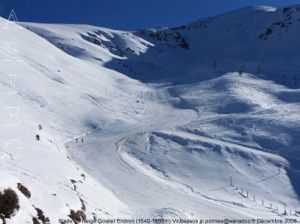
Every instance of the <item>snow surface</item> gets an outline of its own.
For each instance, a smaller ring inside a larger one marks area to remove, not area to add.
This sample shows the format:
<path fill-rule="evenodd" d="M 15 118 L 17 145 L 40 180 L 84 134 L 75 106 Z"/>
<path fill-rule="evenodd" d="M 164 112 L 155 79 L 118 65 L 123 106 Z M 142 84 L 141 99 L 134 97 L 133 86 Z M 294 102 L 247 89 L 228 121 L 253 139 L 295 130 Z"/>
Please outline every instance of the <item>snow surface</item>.
<path fill-rule="evenodd" d="M 17 192 L 20 200 L 20 209 L 7 223 L 31 223 L 32 217 L 37 217 L 36 207 L 41 209 L 52 223 L 59 223 L 59 219 L 67 219 L 71 209 L 84 210 L 88 218 L 124 217 L 233 218 L 274 218 L 299 216 L 300 208 L 299 198 L 300 190 L 299 162 L 300 130 L 299 50 L 300 6 L 296 5 L 274 10 L 264 7 L 248 7 L 194 22 L 180 27 L 133 31 L 118 31 L 87 25 L 70 25 L 23 23 L 21 28 L 8 30 L 4 29 L 7 20 L 0 18 L 0 38 L 4 44 L 12 41 L 20 47 L 12 61 L 7 61 L 7 48 L 1 44 L 0 59 L 1 68 L 0 85 L 0 120 L 4 127 L 0 129 L 1 155 L 0 171 L 1 181 L 0 190 L 10 187 Z M 17 183 L 21 183 L 31 191 L 31 198 L 26 198 L 17 188 Z M 15 92 L 11 92 L 11 76 L 16 75 Z M 36 133 L 40 135 L 41 141 L 35 139 Z M 18 120 L 12 125 L 9 119 Z M 43 130 L 37 129 L 40 123 Z"/>

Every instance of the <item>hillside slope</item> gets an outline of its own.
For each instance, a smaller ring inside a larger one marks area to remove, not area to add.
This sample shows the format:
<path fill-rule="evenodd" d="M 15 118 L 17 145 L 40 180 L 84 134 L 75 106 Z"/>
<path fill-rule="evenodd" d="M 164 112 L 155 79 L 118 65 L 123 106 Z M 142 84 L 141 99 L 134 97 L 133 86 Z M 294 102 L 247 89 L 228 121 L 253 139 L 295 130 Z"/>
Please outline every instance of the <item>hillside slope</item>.
<path fill-rule="evenodd" d="M 0 132 L 1 144 L 1 190 L 8 186 L 16 189 L 17 183 L 21 183 L 31 191 L 32 198 L 28 199 L 19 193 L 20 210 L 13 219 L 14 223 L 25 223 L 38 215 L 35 207 L 40 208 L 52 223 L 58 223 L 58 218 L 68 218 L 71 209 L 76 211 L 85 207 L 87 216 L 91 218 L 94 216 L 101 217 L 126 214 L 127 209 L 126 205 L 119 201 L 112 192 L 104 187 L 68 157 L 65 147 L 67 142 L 72 141 L 75 136 L 92 131 L 112 121 L 120 120 L 130 122 L 143 110 L 143 106 L 136 103 L 145 86 L 118 73 L 69 56 L 37 35 L 23 28 L 10 30 L 1 29 L 0 38 L 3 42 L 8 44 L 13 41 L 14 45 L 19 47 L 18 51 L 12 60 L 7 60 L 10 53 L 9 48 L 2 48 L 0 53 L 1 63 L 1 111 L 0 118 L 3 127 Z M 1 27 L 5 27 L 6 21 L 1 19 Z M 40 141 L 36 141 L 36 135 L 40 135 Z M 40 123 L 43 130 L 37 129 Z M 131 86 L 130 90 L 125 86 Z"/>
<path fill-rule="evenodd" d="M 236 218 L 265 218 L 296 217 L 300 214 L 299 151 L 300 121 L 299 56 L 296 52 L 299 48 L 300 7 L 296 5 L 275 10 L 264 7 L 249 7 L 204 19 L 180 27 L 133 31 L 118 31 L 87 25 L 68 25 L 23 23 L 21 28 L 8 31 L 0 29 L 0 39 L 6 42 L 13 40 L 20 48 L 14 57 L 17 61 L 6 61 L 8 50 L 2 45 L 0 53 L 1 73 L 0 80 L 2 113 L 0 119 L 5 127 L 0 130 L 1 148 L 1 190 L 10 186 L 17 192 L 20 200 L 20 209 L 7 223 L 25 223 L 38 215 L 36 208 L 40 208 L 52 223 L 59 223 L 59 219 L 68 219 L 71 211 L 83 210 L 88 219 L 121 217 Z M 26 198 L 17 188 L 17 183 L 21 183 L 31 191 L 31 198 Z M 1 28 L 8 22 L 0 18 Z M 11 77 L 15 77 L 15 84 L 11 82 Z M 38 133 L 40 140 L 35 140 Z"/>

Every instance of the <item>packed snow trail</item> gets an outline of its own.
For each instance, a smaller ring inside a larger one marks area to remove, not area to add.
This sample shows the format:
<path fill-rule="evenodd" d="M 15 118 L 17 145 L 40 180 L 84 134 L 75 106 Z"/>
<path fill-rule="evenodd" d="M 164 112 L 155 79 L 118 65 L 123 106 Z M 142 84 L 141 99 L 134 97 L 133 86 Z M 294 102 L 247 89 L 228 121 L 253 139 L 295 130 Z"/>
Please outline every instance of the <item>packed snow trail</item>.
<path fill-rule="evenodd" d="M 159 130 L 163 128 L 169 128 L 188 123 L 196 116 L 194 111 L 190 110 L 176 110 L 173 108 L 156 103 L 157 99 L 161 98 L 165 98 L 166 91 L 164 90 L 153 99 L 149 99 L 149 95 L 156 95 L 157 90 L 151 89 L 151 94 L 148 94 L 145 103 L 147 106 L 143 116 L 138 118 L 138 123 L 134 124 L 127 124 L 122 122 L 118 122 L 104 127 L 85 137 L 84 144 L 69 143 L 69 152 L 73 158 L 98 180 L 114 192 L 121 200 L 125 201 L 135 208 L 142 207 L 148 208 L 148 200 L 159 201 L 158 198 L 170 191 L 169 187 L 163 186 L 153 181 L 137 171 L 123 161 L 120 157 L 120 152 L 117 150 L 119 145 L 128 138 L 140 132 Z M 161 186 L 165 189 L 161 195 L 154 196 L 152 192 L 161 192 Z M 175 193 L 169 192 L 169 198 L 172 198 Z M 165 205 L 161 207 L 166 207 L 167 203 L 162 201 Z M 139 182 L 142 186 L 137 186 Z M 177 200 L 180 201 L 180 195 Z"/>
<path fill-rule="evenodd" d="M 163 130 L 176 130 L 176 126 L 180 126 L 188 124 L 198 118 L 198 113 L 194 110 L 180 108 L 182 109 L 174 108 L 170 102 L 180 100 L 174 95 L 169 94 L 168 88 L 164 87 L 147 89 L 150 94 L 146 95 L 145 99 L 146 109 L 142 116 L 138 117 L 135 123 L 127 123 L 120 121 L 104 126 L 85 136 L 83 144 L 71 142 L 68 143 L 69 148 L 68 150 L 72 158 L 90 174 L 109 189 L 111 189 L 118 198 L 129 205 L 135 217 L 141 216 L 146 217 L 152 211 L 151 215 L 155 216 L 163 210 L 167 208 L 174 208 L 178 217 L 192 216 L 207 217 L 218 212 L 225 217 L 255 217 L 252 215 L 248 214 L 243 205 L 232 201 L 218 200 L 195 190 L 190 186 L 163 178 L 159 177 L 159 169 L 153 176 L 150 171 L 141 172 L 139 165 L 136 165 L 136 161 L 129 157 L 121 148 L 130 138 L 141 133 Z M 263 211 L 266 209 L 258 208 Z M 188 211 L 186 214 L 182 211 Z"/>

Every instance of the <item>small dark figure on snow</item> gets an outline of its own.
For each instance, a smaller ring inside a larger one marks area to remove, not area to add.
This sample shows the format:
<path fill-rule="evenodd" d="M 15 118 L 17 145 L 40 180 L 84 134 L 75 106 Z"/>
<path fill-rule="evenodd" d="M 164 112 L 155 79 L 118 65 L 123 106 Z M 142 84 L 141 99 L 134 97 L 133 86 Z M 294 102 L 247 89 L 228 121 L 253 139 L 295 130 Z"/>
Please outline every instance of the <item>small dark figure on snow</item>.
<path fill-rule="evenodd" d="M 39 141 L 40 139 L 40 137 L 37 133 L 36 138 L 36 140 Z"/>
<path fill-rule="evenodd" d="M 83 137 L 81 140 L 82 144 L 83 142 Z"/>
<path fill-rule="evenodd" d="M 78 142 L 78 138 L 75 138 L 75 141 Z"/>
<path fill-rule="evenodd" d="M 43 130 L 42 129 L 42 125 L 40 123 L 38 127 L 39 131 Z"/>

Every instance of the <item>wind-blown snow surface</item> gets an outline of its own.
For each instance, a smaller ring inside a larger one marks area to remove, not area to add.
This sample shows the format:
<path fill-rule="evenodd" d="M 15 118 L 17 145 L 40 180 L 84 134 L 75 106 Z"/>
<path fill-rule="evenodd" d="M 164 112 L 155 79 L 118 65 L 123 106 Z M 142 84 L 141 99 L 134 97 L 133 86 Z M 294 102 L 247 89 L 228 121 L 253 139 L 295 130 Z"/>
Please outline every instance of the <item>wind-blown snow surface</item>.
<path fill-rule="evenodd" d="M 285 208 L 289 217 L 299 215 L 300 178 L 299 174 L 300 118 L 299 64 L 300 6 L 292 6 L 276 10 L 264 7 L 249 7 L 191 23 L 180 27 L 130 32 L 118 31 L 85 25 L 63 25 L 23 23 L 22 28 L 8 31 L 0 29 L 0 38 L 3 43 L 13 40 L 20 48 L 14 63 L 5 60 L 7 50 L 3 45 L 0 52 L 1 74 L 0 81 L 2 110 L 0 117 L 3 127 L 0 131 L 1 149 L 1 190 L 10 186 L 16 191 L 20 199 L 20 209 L 7 223 L 25 223 L 38 215 L 35 208 L 40 208 L 53 224 L 67 218 L 71 210 L 83 209 L 89 219 L 108 217 L 187 217 L 210 218 L 283 217 Z M 26 198 L 16 187 L 19 181 L 31 191 L 31 198 Z M 11 93 L 11 75 L 16 75 L 16 94 Z M 16 119 L 15 113 L 19 113 L 21 122 L 13 125 L 8 119 Z M 42 137 L 40 141 L 35 140 L 36 133 Z M 1 28 L 7 21 L 0 19 Z M 42 131 L 37 130 L 40 123 L 43 127 Z"/>

